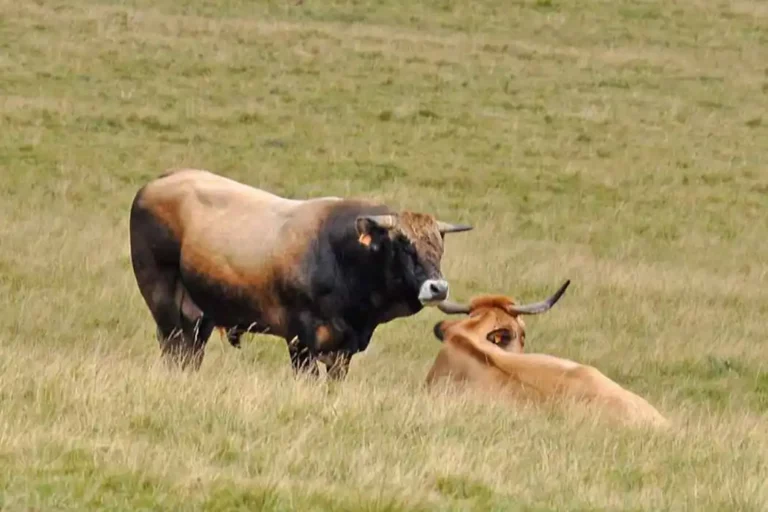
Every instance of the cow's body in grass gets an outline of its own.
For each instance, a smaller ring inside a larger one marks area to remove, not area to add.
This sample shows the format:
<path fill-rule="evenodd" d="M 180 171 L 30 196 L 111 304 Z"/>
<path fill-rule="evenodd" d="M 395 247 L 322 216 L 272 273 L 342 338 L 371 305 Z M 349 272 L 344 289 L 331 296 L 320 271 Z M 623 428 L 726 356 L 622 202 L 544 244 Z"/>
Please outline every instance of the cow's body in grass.
<path fill-rule="evenodd" d="M 467 306 L 440 306 L 452 314 L 467 313 L 469 317 L 453 320 L 447 320 L 437 323 L 434 328 L 434 335 L 442 341 L 442 346 L 426 379 L 429 386 L 433 386 L 443 379 L 447 379 L 461 386 L 467 386 L 508 397 L 515 401 L 530 403 L 540 403 L 563 399 L 595 405 L 611 419 L 627 424 L 665 425 L 668 421 L 644 399 L 619 385 L 594 367 L 546 354 L 524 353 L 525 341 L 525 327 L 520 314 L 544 312 L 554 304 L 565 289 L 567 282 L 552 299 L 534 306 L 517 306 L 511 297 L 487 295 L 477 297 Z"/>

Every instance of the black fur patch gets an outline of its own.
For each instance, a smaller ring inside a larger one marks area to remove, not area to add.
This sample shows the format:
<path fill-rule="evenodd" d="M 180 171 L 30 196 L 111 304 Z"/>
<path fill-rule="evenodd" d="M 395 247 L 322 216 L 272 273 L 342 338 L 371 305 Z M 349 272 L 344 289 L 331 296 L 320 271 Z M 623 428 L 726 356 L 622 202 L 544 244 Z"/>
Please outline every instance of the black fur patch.
<path fill-rule="evenodd" d="M 256 303 L 249 295 L 246 289 L 228 286 L 192 269 L 182 268 L 181 273 L 183 281 L 193 301 L 204 311 L 206 316 L 212 318 L 216 325 L 227 328 L 238 326 L 242 328 L 244 333 L 248 325 L 254 322 L 261 323 L 261 315 Z"/>

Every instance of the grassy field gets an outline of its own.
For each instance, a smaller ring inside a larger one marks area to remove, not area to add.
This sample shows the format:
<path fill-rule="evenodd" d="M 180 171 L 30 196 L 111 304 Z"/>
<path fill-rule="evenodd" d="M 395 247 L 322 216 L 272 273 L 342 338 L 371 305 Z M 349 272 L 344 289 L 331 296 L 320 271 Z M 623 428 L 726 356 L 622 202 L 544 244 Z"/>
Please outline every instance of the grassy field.
<path fill-rule="evenodd" d="M 0 510 L 765 510 L 768 506 L 768 214 L 768 6 L 761 0 L 592 1 L 530 0 L 248 2 L 240 0 L 0 1 Z M 129 204 L 138 186 L 170 167 L 199 166 L 288 196 L 353 195 L 381 198 L 400 208 L 434 212 L 447 221 L 472 223 L 476 230 L 450 237 L 443 266 L 457 300 L 490 291 L 538 301 L 569 277 L 573 285 L 552 312 L 528 320 L 528 348 L 589 363 L 646 398 L 674 423 L 669 433 L 610 428 L 577 413 L 509 407 L 469 394 L 427 393 L 421 385 L 439 347 L 430 330 L 441 314 L 432 310 L 382 327 L 339 386 L 293 380 L 283 341 L 248 335 L 240 352 L 213 337 L 199 374 L 168 373 L 159 362 L 154 327 L 131 274 L 127 231 Z"/>

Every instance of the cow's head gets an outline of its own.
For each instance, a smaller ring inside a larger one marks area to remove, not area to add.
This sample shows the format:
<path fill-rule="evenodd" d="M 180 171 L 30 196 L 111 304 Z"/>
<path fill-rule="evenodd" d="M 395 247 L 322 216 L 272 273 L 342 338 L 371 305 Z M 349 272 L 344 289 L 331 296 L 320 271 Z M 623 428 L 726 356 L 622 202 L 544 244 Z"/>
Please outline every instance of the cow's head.
<path fill-rule="evenodd" d="M 446 299 L 449 293 L 449 285 L 441 273 L 441 263 L 444 247 L 444 234 L 449 233 L 471 230 L 471 226 L 445 223 L 437 220 L 429 214 L 409 212 L 401 212 L 397 214 L 371 215 L 357 217 L 357 229 L 360 243 L 372 251 L 382 253 L 382 261 L 388 268 L 389 285 L 407 293 L 413 302 L 417 301 L 422 306 L 434 306 Z"/>
<path fill-rule="evenodd" d="M 523 353 L 525 345 L 525 324 L 521 316 L 528 314 L 538 314 L 549 310 L 560 298 L 570 283 L 568 279 L 556 293 L 544 301 L 531 304 L 517 305 L 512 297 L 497 295 L 484 295 L 474 298 L 468 306 L 444 301 L 437 307 L 446 314 L 468 314 L 468 318 L 453 320 L 446 320 L 436 323 L 433 330 L 435 336 L 442 341 L 450 330 L 459 327 L 479 338 L 483 338 L 509 352 L 518 353 Z"/>

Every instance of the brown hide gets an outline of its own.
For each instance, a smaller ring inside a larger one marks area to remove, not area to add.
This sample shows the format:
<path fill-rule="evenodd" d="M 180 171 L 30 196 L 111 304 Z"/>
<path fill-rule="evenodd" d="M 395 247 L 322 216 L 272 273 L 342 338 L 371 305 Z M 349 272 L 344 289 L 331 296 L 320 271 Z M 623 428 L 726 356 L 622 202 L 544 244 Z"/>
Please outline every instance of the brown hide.
<path fill-rule="evenodd" d="M 481 296 L 472 301 L 470 316 L 457 320 L 446 320 L 435 326 L 435 334 L 442 337 L 443 344 L 425 380 L 430 387 L 443 379 L 448 379 L 459 385 L 496 393 L 516 401 L 540 403 L 566 399 L 595 406 L 613 420 L 628 424 L 667 425 L 667 420 L 644 399 L 622 387 L 593 367 L 545 354 L 523 354 L 524 327 L 519 316 L 509 314 L 503 305 L 513 303 L 513 299 L 499 296 Z M 514 342 L 502 348 L 487 338 L 491 332 L 501 329 L 518 333 L 519 344 Z"/>
<path fill-rule="evenodd" d="M 238 289 L 247 289 L 262 299 L 260 305 L 275 334 L 281 334 L 282 315 L 280 305 L 269 302 L 271 284 L 277 275 L 290 279 L 300 279 L 300 260 L 325 216 L 341 200 L 337 198 L 322 198 L 306 200 L 286 199 L 203 170 L 184 170 L 171 173 L 148 184 L 142 191 L 140 205 L 149 210 L 173 232 L 181 245 L 181 264 L 223 285 Z"/>

